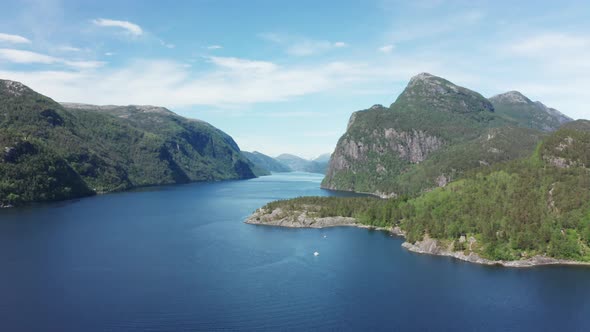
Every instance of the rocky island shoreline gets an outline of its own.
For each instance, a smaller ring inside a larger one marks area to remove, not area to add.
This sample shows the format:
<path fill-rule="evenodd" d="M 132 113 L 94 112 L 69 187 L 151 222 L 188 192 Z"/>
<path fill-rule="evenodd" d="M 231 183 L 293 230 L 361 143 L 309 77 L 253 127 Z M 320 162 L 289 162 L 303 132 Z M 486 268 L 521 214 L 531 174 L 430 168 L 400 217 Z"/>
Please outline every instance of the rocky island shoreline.
<path fill-rule="evenodd" d="M 405 232 L 399 227 L 376 227 L 360 223 L 357 219 L 350 217 L 320 217 L 310 216 L 306 210 L 287 211 L 281 208 L 277 208 L 271 211 L 263 208 L 259 208 L 243 222 L 248 224 L 279 227 L 300 228 L 354 227 L 384 231 L 388 232 L 395 236 L 406 237 Z M 590 266 L 590 263 L 560 259 L 539 255 L 524 259 L 511 261 L 497 260 L 490 260 L 482 257 L 474 252 L 456 251 L 452 249 L 452 244 L 447 246 L 443 245 L 439 240 L 426 236 L 423 240 L 412 243 L 406 241 L 401 246 L 408 250 L 415 253 L 450 257 L 470 263 L 493 266 L 499 266 L 517 268 L 524 268 L 549 265 L 567 265 Z M 473 237 L 469 239 L 462 239 L 470 244 L 476 241 Z"/>

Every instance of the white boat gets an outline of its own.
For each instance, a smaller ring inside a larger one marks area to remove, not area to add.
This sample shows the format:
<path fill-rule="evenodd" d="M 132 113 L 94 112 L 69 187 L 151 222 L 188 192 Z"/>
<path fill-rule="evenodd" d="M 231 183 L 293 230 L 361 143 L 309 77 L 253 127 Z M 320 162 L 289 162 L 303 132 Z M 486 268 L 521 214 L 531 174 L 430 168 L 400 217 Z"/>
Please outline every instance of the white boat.
<path fill-rule="evenodd" d="M 314 256 L 319 256 L 319 252 L 315 251 L 317 252 L 314 252 Z"/>

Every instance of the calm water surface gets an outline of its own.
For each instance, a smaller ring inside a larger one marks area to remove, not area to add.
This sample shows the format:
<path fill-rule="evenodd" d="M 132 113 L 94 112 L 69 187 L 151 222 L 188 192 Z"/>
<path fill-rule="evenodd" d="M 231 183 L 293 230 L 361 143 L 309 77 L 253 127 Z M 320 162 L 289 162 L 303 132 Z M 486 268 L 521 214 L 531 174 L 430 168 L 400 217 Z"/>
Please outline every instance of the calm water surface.
<path fill-rule="evenodd" d="M 242 330 L 421 330 L 444 331 L 470 330 L 545 331 L 590 331 L 590 268 L 548 267 L 521 270 L 480 266 L 444 258 L 412 254 L 400 247 L 402 240 L 382 232 L 351 228 L 311 229 L 286 229 L 247 225 L 242 222 L 253 210 L 271 200 L 307 195 L 336 195 L 318 188 L 322 176 L 303 173 L 289 173 L 249 180 L 152 188 L 148 190 L 100 196 L 76 201 L 0 211 L 0 331 L 155 331 L 237 329 Z"/>

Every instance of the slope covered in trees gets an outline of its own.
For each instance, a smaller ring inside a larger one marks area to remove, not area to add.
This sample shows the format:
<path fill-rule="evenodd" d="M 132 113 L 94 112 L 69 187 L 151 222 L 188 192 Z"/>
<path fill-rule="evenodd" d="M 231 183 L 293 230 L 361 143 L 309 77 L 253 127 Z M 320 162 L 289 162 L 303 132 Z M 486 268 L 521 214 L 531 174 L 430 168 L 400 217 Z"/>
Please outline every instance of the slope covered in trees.
<path fill-rule="evenodd" d="M 140 186 L 212 180 L 237 179 L 254 177 L 250 162 L 242 156 L 238 147 L 231 137 L 205 122 L 183 118 L 163 108 L 148 106 L 98 106 L 69 104 L 65 107 L 17 82 L 0 80 L 0 170 L 0 205 L 13 205 L 35 201 L 58 200 L 127 189 Z"/>
<path fill-rule="evenodd" d="M 375 226 L 398 226 L 405 231 L 408 242 L 412 243 L 422 240 L 426 236 L 438 239 L 453 246 L 455 250 L 472 251 L 484 257 L 495 260 L 514 260 L 539 255 L 584 261 L 590 261 L 590 121 L 580 120 L 565 125 L 542 142 L 530 157 L 501 163 L 471 171 L 462 179 L 420 195 L 411 197 L 406 196 L 386 200 L 373 198 L 306 197 L 269 203 L 265 208 L 270 212 L 279 207 L 286 211 L 306 209 L 319 217 L 335 216 L 354 217 L 362 223 Z M 465 242 L 458 241 L 463 236 L 476 238 L 476 244 L 467 249 Z"/>

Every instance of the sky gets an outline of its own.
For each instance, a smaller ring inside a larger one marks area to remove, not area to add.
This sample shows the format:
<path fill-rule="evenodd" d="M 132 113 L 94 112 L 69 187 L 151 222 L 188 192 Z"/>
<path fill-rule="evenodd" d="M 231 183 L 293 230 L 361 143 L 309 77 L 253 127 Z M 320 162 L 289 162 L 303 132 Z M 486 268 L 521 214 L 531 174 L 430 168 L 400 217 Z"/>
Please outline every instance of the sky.
<path fill-rule="evenodd" d="M 273 156 L 290 153 L 309 158 L 332 152 L 338 139 L 344 132 L 351 113 L 377 104 L 390 105 L 402 91 L 411 77 L 422 72 L 428 72 L 481 93 L 486 97 L 512 90 L 518 90 L 533 100 L 538 100 L 574 118 L 590 118 L 590 9 L 589 1 L 456 1 L 434 0 L 400 1 L 391 0 L 359 1 L 282 1 L 268 0 L 118 1 L 0 0 L 0 78 L 19 81 L 60 102 L 125 105 L 134 104 L 164 106 L 181 115 L 206 121 L 231 135 L 244 151 L 258 151 Z"/>

